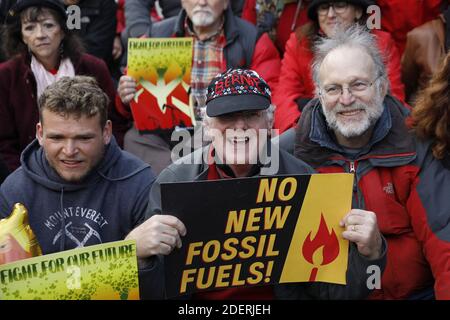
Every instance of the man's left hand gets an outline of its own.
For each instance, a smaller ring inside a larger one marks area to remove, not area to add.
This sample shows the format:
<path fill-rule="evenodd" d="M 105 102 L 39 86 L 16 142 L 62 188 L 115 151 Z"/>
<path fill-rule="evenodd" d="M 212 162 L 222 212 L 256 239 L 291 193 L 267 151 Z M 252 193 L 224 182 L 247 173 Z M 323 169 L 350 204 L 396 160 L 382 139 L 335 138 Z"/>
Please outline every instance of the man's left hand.
<path fill-rule="evenodd" d="M 382 238 L 378 227 L 376 215 L 374 212 L 357 209 L 353 209 L 340 221 L 340 226 L 347 228 L 343 233 L 343 238 L 355 243 L 357 246 L 359 253 L 371 261 L 380 258 L 382 250 Z"/>

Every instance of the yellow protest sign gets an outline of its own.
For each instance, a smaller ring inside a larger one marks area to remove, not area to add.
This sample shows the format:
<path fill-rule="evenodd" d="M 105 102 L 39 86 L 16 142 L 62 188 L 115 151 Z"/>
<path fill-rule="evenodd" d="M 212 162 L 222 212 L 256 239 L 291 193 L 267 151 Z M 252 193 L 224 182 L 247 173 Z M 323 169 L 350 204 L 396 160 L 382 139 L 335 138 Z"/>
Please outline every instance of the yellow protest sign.
<path fill-rule="evenodd" d="M 92 300 L 96 299 L 121 300 L 132 300 L 139 299 L 138 277 L 135 241 L 126 240 L 85 247 L 36 257 L 0 265 L 0 300 L 17 300 L 21 299 L 32 300 Z"/>
<path fill-rule="evenodd" d="M 188 230 L 181 249 L 176 249 L 165 258 L 166 290 L 169 297 L 202 291 L 238 287 L 294 282 L 324 282 L 345 284 L 348 259 L 348 241 L 342 238 L 343 228 L 339 226 L 339 222 L 351 209 L 353 174 L 314 174 L 305 175 L 262 177 L 181 183 L 169 183 L 161 185 L 161 192 L 163 211 L 168 212 L 180 218 Z"/>

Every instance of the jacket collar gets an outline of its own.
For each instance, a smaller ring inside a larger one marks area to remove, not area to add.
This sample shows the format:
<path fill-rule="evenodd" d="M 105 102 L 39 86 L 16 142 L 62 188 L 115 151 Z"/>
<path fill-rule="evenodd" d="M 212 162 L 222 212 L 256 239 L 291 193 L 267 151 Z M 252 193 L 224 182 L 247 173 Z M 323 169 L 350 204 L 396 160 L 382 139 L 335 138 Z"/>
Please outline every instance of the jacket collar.
<path fill-rule="evenodd" d="M 384 110 L 382 115 L 376 124 L 371 139 L 366 148 L 361 151 L 356 160 L 371 159 L 379 165 L 388 166 L 399 165 L 399 163 L 410 162 L 415 156 L 415 143 L 412 135 L 407 128 L 404 121 L 409 112 L 400 102 L 391 96 L 387 96 L 384 101 Z M 343 155 L 343 150 L 333 139 L 328 128 L 318 99 L 313 99 L 305 108 L 299 121 L 297 128 L 294 154 L 299 158 L 316 167 L 320 166 L 330 160 L 346 160 Z"/>

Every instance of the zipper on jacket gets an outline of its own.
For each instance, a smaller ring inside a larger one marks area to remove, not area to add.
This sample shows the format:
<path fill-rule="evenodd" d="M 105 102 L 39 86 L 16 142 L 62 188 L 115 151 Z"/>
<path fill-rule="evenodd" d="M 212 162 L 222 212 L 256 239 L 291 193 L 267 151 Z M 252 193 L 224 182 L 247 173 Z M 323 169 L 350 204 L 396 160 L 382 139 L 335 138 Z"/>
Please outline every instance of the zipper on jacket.
<path fill-rule="evenodd" d="M 360 197 L 357 182 L 356 165 L 357 165 L 356 161 L 349 161 L 349 173 L 352 173 L 354 177 L 353 184 L 353 196 L 354 200 L 352 202 L 352 209 L 356 204 L 356 208 L 360 208 L 361 201 L 360 200 L 359 195 Z"/>
<path fill-rule="evenodd" d="M 354 173 L 356 177 L 355 163 L 354 161 L 350 161 L 349 167 L 349 171 L 350 173 Z"/>

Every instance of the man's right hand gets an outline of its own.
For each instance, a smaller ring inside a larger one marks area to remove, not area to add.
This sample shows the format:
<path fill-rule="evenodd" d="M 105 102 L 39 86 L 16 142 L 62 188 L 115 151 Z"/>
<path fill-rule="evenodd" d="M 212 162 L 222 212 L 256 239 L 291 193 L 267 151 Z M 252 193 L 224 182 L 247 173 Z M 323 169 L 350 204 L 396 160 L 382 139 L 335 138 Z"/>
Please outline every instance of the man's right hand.
<path fill-rule="evenodd" d="M 118 88 L 118 93 L 121 100 L 123 104 L 128 105 L 133 98 L 136 92 L 136 84 L 135 80 L 131 77 L 125 75 L 120 77 Z"/>
<path fill-rule="evenodd" d="M 180 248 L 182 247 L 181 236 L 186 236 L 186 229 L 183 223 L 176 217 L 169 215 L 154 215 L 129 233 L 125 240 L 136 240 L 137 246 L 137 258 L 146 258 L 153 255 L 159 255 L 157 254 L 168 255 L 175 247 Z"/>

